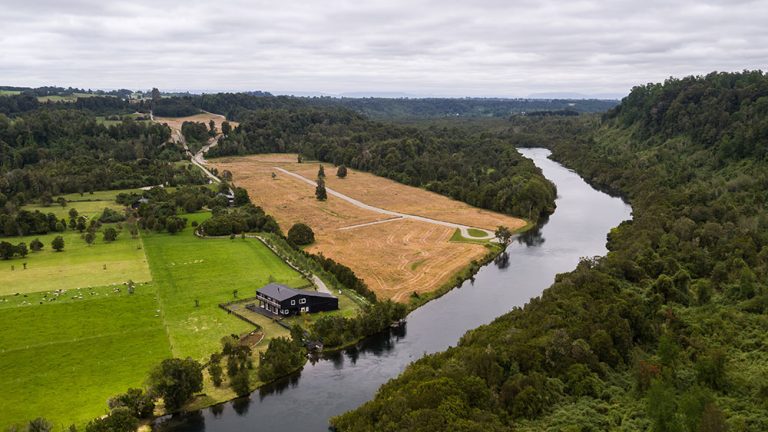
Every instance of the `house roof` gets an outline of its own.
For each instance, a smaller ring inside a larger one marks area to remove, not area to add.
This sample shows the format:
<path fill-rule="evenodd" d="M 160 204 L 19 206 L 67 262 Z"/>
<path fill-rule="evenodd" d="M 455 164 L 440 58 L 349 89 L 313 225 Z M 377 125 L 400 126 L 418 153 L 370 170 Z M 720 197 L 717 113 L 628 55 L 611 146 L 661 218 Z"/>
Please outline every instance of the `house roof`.
<path fill-rule="evenodd" d="M 336 298 L 328 293 L 304 290 L 299 290 L 288 287 L 281 284 L 271 283 L 259 289 L 256 291 L 277 301 L 281 301 L 289 299 L 297 295 L 301 295 L 313 297 Z"/>

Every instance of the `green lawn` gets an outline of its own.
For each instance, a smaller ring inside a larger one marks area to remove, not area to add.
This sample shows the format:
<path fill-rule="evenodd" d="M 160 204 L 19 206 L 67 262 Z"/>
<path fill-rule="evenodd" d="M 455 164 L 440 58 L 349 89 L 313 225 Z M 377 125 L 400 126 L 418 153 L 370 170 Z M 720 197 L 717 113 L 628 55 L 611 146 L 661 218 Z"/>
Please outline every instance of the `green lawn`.
<path fill-rule="evenodd" d="M 470 243 L 474 244 L 485 245 L 490 244 L 489 240 L 476 239 L 464 237 L 461 232 L 461 230 L 457 228 L 452 236 L 449 241 L 455 242 L 466 243 Z M 474 235 L 471 230 L 469 228 L 469 234 Z M 486 233 L 482 233 L 483 236 Z"/>
<path fill-rule="evenodd" d="M 27 257 L 0 261 L 0 295 L 100 286 L 123 283 L 130 279 L 136 282 L 150 281 L 150 274 L 141 239 L 133 239 L 124 229 L 119 235 L 116 241 L 109 243 L 104 242 L 101 233 L 97 233 L 97 240 L 90 247 L 78 232 L 68 230 L 63 233 L 50 233 L 46 235 L 4 238 L 14 244 L 24 241 L 28 246 L 32 240 L 38 237 L 45 246 L 41 252 L 30 252 Z M 58 234 L 64 238 L 65 246 L 63 252 L 55 252 L 51 247 L 51 242 Z M 26 261 L 27 269 L 22 268 Z"/>
<path fill-rule="evenodd" d="M 8 90 L 0 90 L 0 96 L 10 96 L 17 95 L 21 93 L 20 91 Z"/>
<path fill-rule="evenodd" d="M 485 231 L 473 228 L 468 228 L 467 230 L 469 235 L 472 237 L 486 237 L 487 233 Z"/>
<path fill-rule="evenodd" d="M 43 294 L 0 298 L 0 320 L 8 325 L 0 326 L 0 397 L 3 407 L 0 411 L 0 427 L 23 422 L 42 415 L 55 423 L 58 431 L 73 423 L 81 425 L 105 411 L 107 398 L 132 386 L 140 386 L 151 367 L 170 355 L 169 345 L 161 317 L 156 312 L 159 308 L 154 285 L 139 285 L 131 296 L 123 289 L 118 293 L 114 287 L 101 287 L 92 289 L 72 290 L 52 301 L 47 301 L 54 296 L 48 292 L 42 305 L 36 301 L 30 305 L 28 300 L 41 300 Z"/>
<path fill-rule="evenodd" d="M 116 196 L 120 193 L 129 193 L 131 192 L 140 193 L 141 189 L 124 189 L 122 190 L 111 190 L 88 192 L 78 193 L 74 193 L 62 195 L 66 200 L 71 202 L 94 201 L 106 201 L 115 204 Z M 53 198 L 59 197 L 57 196 Z"/>
<path fill-rule="evenodd" d="M 280 283 L 296 287 L 307 284 L 305 280 L 256 239 L 200 239 L 192 235 L 191 227 L 176 235 L 160 234 L 148 234 L 143 237 L 153 279 L 157 287 L 165 321 L 174 355 L 181 357 L 190 356 L 196 359 L 203 359 L 220 347 L 219 341 L 223 335 L 243 333 L 252 330 L 252 326 L 220 309 L 217 304 L 234 300 L 233 291 L 237 289 L 241 298 L 254 296 L 256 289 L 268 283 L 270 276 Z"/>

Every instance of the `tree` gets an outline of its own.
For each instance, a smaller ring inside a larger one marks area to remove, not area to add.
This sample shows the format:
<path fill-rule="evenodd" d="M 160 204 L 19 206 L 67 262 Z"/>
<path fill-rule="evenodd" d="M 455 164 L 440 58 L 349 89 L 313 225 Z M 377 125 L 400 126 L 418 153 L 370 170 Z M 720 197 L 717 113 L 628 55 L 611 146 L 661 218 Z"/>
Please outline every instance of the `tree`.
<path fill-rule="evenodd" d="M 41 202 L 43 206 L 48 207 L 53 203 L 53 199 L 50 193 L 46 192 L 44 193 L 43 193 L 40 199 Z"/>
<path fill-rule="evenodd" d="M 342 164 L 342 165 L 339 166 L 337 170 L 337 177 L 341 178 L 345 178 L 347 175 L 347 170 L 346 166 Z"/>
<path fill-rule="evenodd" d="M 231 386 L 238 396 L 243 396 L 247 395 L 250 391 L 250 378 L 248 369 L 241 368 L 230 381 Z"/>
<path fill-rule="evenodd" d="M 57 252 L 63 251 L 65 244 L 64 240 L 62 236 L 56 236 L 52 241 L 51 245 L 53 249 Z"/>
<path fill-rule="evenodd" d="M 53 424 L 44 418 L 39 417 L 29 422 L 26 429 L 27 432 L 49 432 L 53 431 Z"/>
<path fill-rule="evenodd" d="M 155 408 L 155 404 L 151 395 L 141 389 L 133 388 L 129 388 L 124 394 L 120 394 L 108 400 L 108 406 L 112 409 L 123 407 L 127 408 L 134 417 L 139 418 L 148 418 L 152 416 Z"/>
<path fill-rule="evenodd" d="M 214 137 L 217 135 L 217 130 L 216 125 L 214 120 L 210 120 L 209 123 L 209 136 Z"/>
<path fill-rule="evenodd" d="M 325 174 L 323 165 L 322 164 L 319 166 L 318 175 L 317 173 L 318 178 L 325 178 Z"/>
<path fill-rule="evenodd" d="M 83 216 L 79 216 L 76 220 L 76 228 L 81 234 L 86 228 L 86 220 Z"/>
<path fill-rule="evenodd" d="M 79 215 L 79 214 L 76 208 L 72 207 L 68 212 L 68 216 L 69 214 L 70 219 L 76 219 Z"/>
<path fill-rule="evenodd" d="M 115 241 L 117 238 L 118 234 L 116 229 L 112 227 L 109 227 L 104 231 L 103 236 L 104 241 L 109 242 Z"/>
<path fill-rule="evenodd" d="M 222 133 L 224 136 L 228 136 L 231 132 L 232 131 L 231 124 L 227 121 L 223 121 L 221 125 L 221 129 Z"/>
<path fill-rule="evenodd" d="M 84 239 L 89 246 L 93 244 L 95 240 L 96 237 L 94 233 L 90 231 L 85 234 Z"/>
<path fill-rule="evenodd" d="M 513 233 L 508 227 L 504 226 L 498 226 L 495 232 L 495 236 L 504 247 L 508 246 L 510 244 Z"/>
<path fill-rule="evenodd" d="M 156 367 L 151 371 L 149 379 L 149 385 L 153 392 L 163 398 L 166 406 L 171 411 L 175 411 L 182 407 L 192 396 L 196 392 L 202 390 L 203 379 L 202 372 L 202 366 L 196 361 L 190 358 L 185 359 L 174 358 L 164 360 Z"/>
<path fill-rule="evenodd" d="M 139 420 L 134 416 L 128 408 L 124 407 L 117 407 L 108 416 L 92 420 L 86 425 L 85 432 L 135 432 L 139 425 Z"/>
<path fill-rule="evenodd" d="M 223 370 L 220 363 L 221 358 L 219 354 L 212 354 L 211 357 L 208 368 L 208 372 L 215 387 L 219 387 L 222 383 Z"/>
<path fill-rule="evenodd" d="M 325 182 L 322 177 L 319 177 L 317 181 L 316 191 L 315 192 L 317 200 L 322 201 L 323 201 L 327 200 L 327 194 L 325 186 Z"/>
<path fill-rule="evenodd" d="M 28 254 L 28 249 L 25 243 L 21 242 L 16 247 L 16 253 L 22 258 L 27 256 Z M 26 269 L 26 265 L 25 263 L 25 267 Z"/>
<path fill-rule="evenodd" d="M 308 225 L 301 223 L 297 223 L 290 228 L 288 232 L 288 240 L 294 244 L 301 246 L 310 244 L 314 242 L 315 240 L 314 234 L 312 230 Z"/>
<path fill-rule="evenodd" d="M 58 197 L 56 201 L 61 207 L 66 207 L 67 205 L 67 201 L 66 199 L 62 197 Z"/>
<path fill-rule="evenodd" d="M 154 88 L 151 91 L 151 102 L 152 110 L 154 110 L 157 106 L 161 99 L 161 94 L 159 90 L 160 89 Z"/>
<path fill-rule="evenodd" d="M 297 161 L 300 165 L 303 161 L 303 159 L 301 154 L 298 154 L 297 157 Z"/>
<path fill-rule="evenodd" d="M 30 242 L 30 249 L 34 252 L 38 252 L 42 250 L 44 246 L 44 245 L 40 240 L 38 237 Z"/>
<path fill-rule="evenodd" d="M 246 189 L 237 186 L 234 190 L 234 205 L 239 207 L 247 204 L 251 202 L 248 193 Z"/>

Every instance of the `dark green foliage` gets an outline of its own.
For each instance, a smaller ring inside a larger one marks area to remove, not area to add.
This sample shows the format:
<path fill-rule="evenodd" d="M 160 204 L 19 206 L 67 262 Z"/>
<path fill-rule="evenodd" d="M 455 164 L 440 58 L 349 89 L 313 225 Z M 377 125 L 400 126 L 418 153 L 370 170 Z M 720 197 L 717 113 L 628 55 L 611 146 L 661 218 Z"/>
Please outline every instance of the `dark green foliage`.
<path fill-rule="evenodd" d="M 358 315 L 352 318 L 346 318 L 336 315 L 328 315 L 318 318 L 310 329 L 310 339 L 322 341 L 325 347 L 337 347 L 355 341 L 364 336 L 375 334 L 389 327 L 391 323 L 405 317 L 407 312 L 405 305 L 388 300 L 384 302 L 378 302 L 366 308 Z"/>
<path fill-rule="evenodd" d="M 238 208 L 226 210 L 214 213 L 214 216 L 200 224 L 198 230 L 206 235 L 213 236 L 220 236 L 238 234 L 248 232 L 268 232 L 279 233 L 280 231 L 278 224 L 272 216 L 266 214 L 261 207 L 256 207 L 252 203 Z"/>
<path fill-rule="evenodd" d="M 200 122 L 196 122 L 184 121 L 182 124 L 181 131 L 184 137 L 189 144 L 195 143 L 200 144 L 206 143 L 209 138 L 209 132 L 208 128 L 205 123 Z"/>
<path fill-rule="evenodd" d="M 289 339 L 283 337 L 279 337 L 270 340 L 267 350 L 260 354 L 260 359 L 258 375 L 260 380 L 264 382 L 268 382 L 291 373 L 301 367 L 304 363 L 305 349 L 299 344 Z"/>
<path fill-rule="evenodd" d="M 342 164 L 342 165 L 339 166 L 337 170 L 337 177 L 342 178 L 342 179 L 347 177 L 348 171 L 346 166 Z"/>
<path fill-rule="evenodd" d="M 64 240 L 62 236 L 56 236 L 52 241 L 51 245 L 53 249 L 57 252 L 63 251 L 65 244 Z"/>
<path fill-rule="evenodd" d="M 105 229 L 103 234 L 103 238 L 105 242 L 111 242 L 116 240 L 118 236 L 118 233 L 116 229 L 112 227 L 110 227 Z"/>
<path fill-rule="evenodd" d="M 194 106 L 192 98 L 186 97 L 181 98 L 165 98 L 154 101 L 154 106 L 153 108 L 155 116 L 166 117 L 184 117 L 197 114 L 200 110 Z"/>
<path fill-rule="evenodd" d="M 8 242 L 2 241 L 0 244 L 0 258 L 7 260 L 16 257 L 24 257 L 28 254 L 28 250 L 26 244 L 22 242 L 16 245 L 14 245 Z"/>
<path fill-rule="evenodd" d="M 294 244 L 300 246 L 311 244 L 315 241 L 314 233 L 311 228 L 307 225 L 302 223 L 297 223 L 292 226 L 289 230 L 287 236 L 288 240 Z"/>
<path fill-rule="evenodd" d="M 171 411 L 178 410 L 191 398 L 193 394 L 202 390 L 203 381 L 202 370 L 202 366 L 196 361 L 190 358 L 184 359 L 173 358 L 164 360 L 156 368 L 151 371 L 148 382 L 151 388 L 153 393 L 163 398 L 166 408 Z"/>
<path fill-rule="evenodd" d="M 204 184 L 206 180 L 201 172 L 169 163 L 183 158 L 181 151 L 165 144 L 170 138 L 170 129 L 163 125 L 125 120 L 110 126 L 101 125 L 91 111 L 72 109 L 78 105 L 68 104 L 66 109 L 52 109 L 42 108 L 19 115 L 12 122 L 0 113 L 0 195 L 19 205 L 39 197 L 94 190 L 132 188 L 160 184 L 176 185 L 182 183 Z M 2 206 L 0 214 L 14 215 L 16 208 Z M 77 101 L 91 100 L 96 98 L 82 98 Z"/>
<path fill-rule="evenodd" d="M 251 203 L 250 198 L 246 189 L 237 186 L 234 190 L 234 205 L 240 207 Z"/>
<path fill-rule="evenodd" d="M 44 247 L 44 245 L 39 239 L 38 237 L 30 242 L 30 248 L 33 252 L 37 252 L 41 251 Z"/>
<path fill-rule="evenodd" d="M 250 391 L 250 375 L 248 369 L 241 369 L 231 378 L 230 383 L 231 387 L 235 392 L 239 396 L 243 396 L 247 395 Z"/>
<path fill-rule="evenodd" d="M 212 381 L 215 387 L 219 387 L 222 383 L 223 374 L 223 370 L 220 363 L 221 361 L 221 355 L 215 353 L 211 355 L 210 360 L 208 367 L 208 371 Z"/>
<path fill-rule="evenodd" d="M 768 258 L 768 140 L 765 135 L 768 118 L 768 79 L 760 71 L 693 77 L 638 88 L 600 122 L 597 118 L 556 116 L 510 119 L 509 141 L 522 145 L 550 147 L 554 158 L 573 168 L 597 186 L 627 198 L 633 205 L 633 219 L 613 229 L 608 236 L 608 254 L 604 258 L 583 260 L 573 272 L 559 275 L 542 296 L 478 329 L 466 333 L 456 348 L 414 362 L 401 376 L 382 387 L 374 400 L 332 421 L 339 430 L 408 430 L 410 418 L 423 411 L 424 404 L 401 396 L 420 386 L 455 377 L 477 377 L 499 403 L 480 407 L 483 418 L 499 420 L 506 428 L 516 428 L 515 418 L 527 418 L 523 430 L 625 430 L 684 431 L 725 430 L 728 423 L 735 430 L 768 430 L 768 418 L 764 414 L 764 354 L 768 326 L 764 320 Z M 471 352 L 484 349 L 499 368 L 503 385 L 498 387 L 495 368 L 472 366 L 478 362 Z M 444 430 L 461 424 L 456 418 Z M 445 403 L 451 394 L 435 397 Z"/>
<path fill-rule="evenodd" d="M 155 404 L 151 395 L 143 391 L 142 389 L 130 388 L 123 394 L 118 395 L 112 398 L 108 402 L 108 406 L 113 409 L 120 407 L 124 407 L 128 409 L 132 416 L 139 418 L 148 418 L 152 416 L 155 408 Z"/>
<path fill-rule="evenodd" d="M 47 420 L 43 418 L 36 418 L 28 423 L 26 428 L 26 432 L 53 432 L 53 425 Z"/>
<path fill-rule="evenodd" d="M 25 210 L 21 210 L 8 214 L 3 214 L 0 209 L 0 236 L 22 236 L 40 234 L 46 234 L 50 232 L 61 231 L 58 226 L 59 221 L 53 213 L 45 214 L 36 210 L 32 212 Z"/>
<path fill-rule="evenodd" d="M 102 223 L 113 223 L 120 222 L 125 220 L 125 216 L 120 212 L 109 208 L 105 208 L 101 215 L 99 216 L 98 220 Z"/>
<path fill-rule="evenodd" d="M 320 201 L 324 201 L 327 200 L 327 193 L 325 185 L 325 181 L 323 177 L 318 177 L 317 181 L 315 182 L 317 183 L 315 193 L 316 199 Z"/>
<path fill-rule="evenodd" d="M 139 421 L 136 417 L 132 415 L 131 410 L 125 407 L 117 407 L 109 415 L 103 418 L 95 419 L 91 421 L 86 425 L 85 432 L 135 432 L 139 425 Z"/>
<path fill-rule="evenodd" d="M 93 244 L 95 240 L 96 237 L 94 232 L 90 232 L 85 233 L 84 238 L 85 242 L 89 245 Z"/>

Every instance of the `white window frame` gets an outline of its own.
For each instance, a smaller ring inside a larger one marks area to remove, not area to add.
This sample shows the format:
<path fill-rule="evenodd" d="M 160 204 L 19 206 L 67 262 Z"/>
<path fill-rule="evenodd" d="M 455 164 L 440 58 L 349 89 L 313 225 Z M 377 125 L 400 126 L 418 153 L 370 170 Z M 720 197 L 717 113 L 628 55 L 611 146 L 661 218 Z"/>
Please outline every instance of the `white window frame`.
<path fill-rule="evenodd" d="M 296 301 L 295 300 L 291 300 L 291 305 L 295 305 L 296 303 Z"/>
<path fill-rule="evenodd" d="M 305 304 L 306 302 L 306 298 L 301 298 L 299 301 L 300 304 Z"/>

